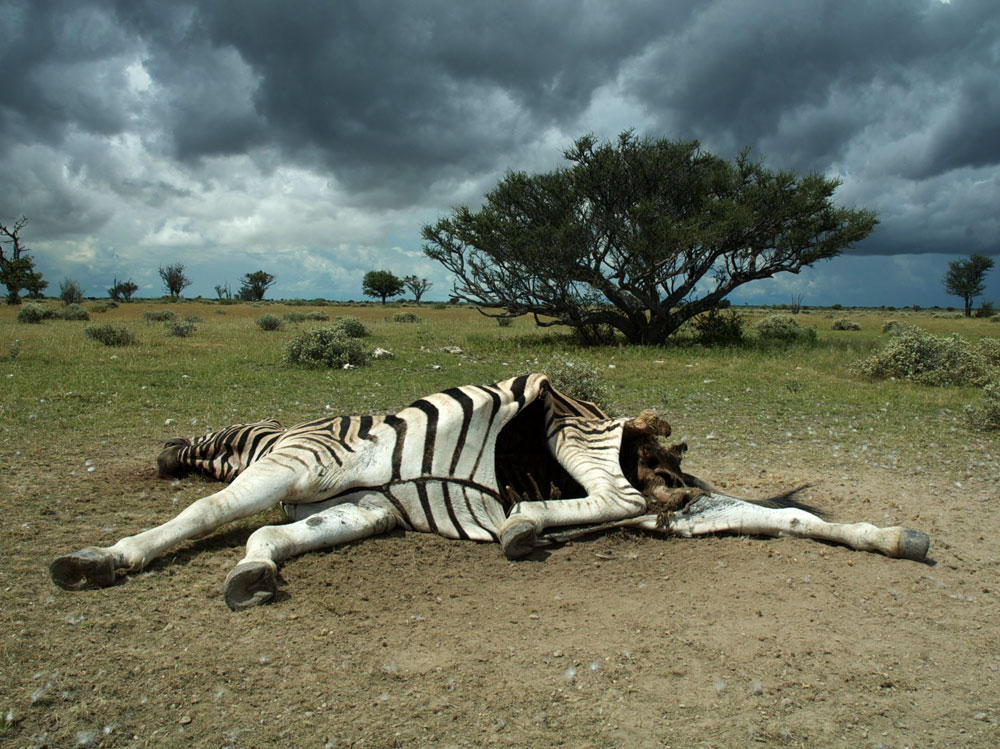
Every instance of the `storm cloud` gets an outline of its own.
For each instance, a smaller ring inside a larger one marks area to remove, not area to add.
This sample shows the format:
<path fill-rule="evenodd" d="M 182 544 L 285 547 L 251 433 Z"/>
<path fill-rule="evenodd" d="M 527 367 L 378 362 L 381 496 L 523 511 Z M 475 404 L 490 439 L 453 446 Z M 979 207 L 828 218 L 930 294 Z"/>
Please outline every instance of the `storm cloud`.
<path fill-rule="evenodd" d="M 839 177 L 838 201 L 879 210 L 883 224 L 850 254 L 893 257 L 886 266 L 910 303 L 947 303 L 938 283 L 947 254 L 1000 253 L 1000 8 L 994 0 L 896 0 L 615 2 L 266 2 L 262 0 L 183 2 L 0 0 L 0 60 L 6 77 L 0 100 L 0 217 L 29 216 L 28 240 L 49 282 L 69 275 L 99 295 L 114 276 L 136 278 L 147 294 L 159 294 L 157 265 L 181 260 L 196 281 L 190 292 L 208 294 L 213 285 L 262 267 L 278 275 L 274 295 L 358 298 L 363 271 L 379 266 L 432 278 L 435 298 L 447 296 L 448 277 L 420 254 L 419 227 L 461 203 L 475 204 L 508 168 L 540 172 L 560 164 L 562 150 L 586 132 L 608 139 L 629 128 L 655 137 L 698 138 L 707 149 L 731 157 L 748 145 L 771 166 Z M 939 253 L 936 289 L 916 287 L 900 256 Z M 849 293 L 850 257 L 841 259 L 824 290 L 822 271 L 809 278 L 815 296 Z"/>

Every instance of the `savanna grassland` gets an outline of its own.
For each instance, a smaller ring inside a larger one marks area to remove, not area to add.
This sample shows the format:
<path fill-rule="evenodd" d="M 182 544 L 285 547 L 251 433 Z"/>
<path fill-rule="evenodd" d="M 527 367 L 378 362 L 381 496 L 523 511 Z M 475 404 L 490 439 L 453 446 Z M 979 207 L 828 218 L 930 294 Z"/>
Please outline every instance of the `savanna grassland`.
<path fill-rule="evenodd" d="M 0 743 L 13 746 L 665 746 L 980 746 L 1000 744 L 1000 449 L 996 432 L 974 431 L 963 410 L 981 396 L 974 387 L 936 387 L 861 378 L 849 366 L 884 344 L 883 324 L 890 319 L 973 340 L 1000 336 L 998 323 L 923 312 L 811 311 L 796 318 L 819 331 L 816 344 L 783 346 L 577 347 L 567 332 L 518 319 L 506 328 L 468 308 L 413 306 L 420 322 L 394 323 L 397 308 L 143 302 L 105 310 L 88 301 L 91 323 L 62 320 L 18 324 L 14 308 L 0 308 L 0 499 L 2 647 L 0 651 Z M 102 545 L 161 522 L 215 486 L 205 479 L 158 480 L 153 460 L 166 439 L 271 416 L 290 424 L 323 414 L 395 412 L 422 395 L 459 384 L 491 382 L 568 361 L 600 370 L 618 416 L 654 407 L 674 425 L 674 438 L 689 442 L 686 469 L 737 494 L 752 496 L 809 482 L 804 498 L 840 520 L 906 525 L 931 535 L 930 564 L 902 561 L 797 539 L 665 539 L 620 532 L 565 545 L 529 561 L 507 562 L 497 547 L 400 532 L 291 560 L 282 567 L 283 591 L 274 604 L 237 614 L 224 606 L 220 587 L 253 528 L 280 520 L 276 509 L 172 550 L 120 586 L 70 593 L 51 585 L 46 566 L 55 556 L 88 545 Z M 270 332 L 254 324 L 257 317 L 311 311 L 359 317 L 371 332 L 364 345 L 389 349 L 395 356 L 349 371 L 297 369 L 280 363 L 285 342 L 317 322 L 288 323 Z M 122 325 L 134 334 L 135 345 L 108 348 L 82 334 L 96 321 Z M 166 309 L 196 325 L 181 338 L 144 313 Z M 846 317 L 862 326 L 858 331 L 833 331 L 833 320 Z M 749 309 L 748 328 L 763 314 Z"/>

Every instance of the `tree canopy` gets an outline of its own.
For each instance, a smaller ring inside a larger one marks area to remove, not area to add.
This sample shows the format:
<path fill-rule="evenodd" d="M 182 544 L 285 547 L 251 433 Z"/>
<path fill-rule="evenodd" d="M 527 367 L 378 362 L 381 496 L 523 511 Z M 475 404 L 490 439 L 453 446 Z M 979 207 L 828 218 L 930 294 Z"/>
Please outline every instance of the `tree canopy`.
<path fill-rule="evenodd" d="M 9 225 L 0 224 L 0 281 L 7 289 L 7 304 L 20 304 L 20 290 L 25 290 L 33 297 L 40 297 L 42 291 L 49 283 L 43 280 L 41 274 L 34 269 L 34 261 L 23 244 L 20 234 L 28 222 L 27 217 L 22 216 Z"/>
<path fill-rule="evenodd" d="M 191 284 L 191 280 L 185 275 L 185 265 L 179 262 L 165 266 L 159 266 L 159 274 L 163 282 L 171 297 L 179 297 L 183 289 Z"/>
<path fill-rule="evenodd" d="M 426 278 L 420 278 L 415 275 L 408 275 L 403 280 L 404 284 L 414 296 L 415 301 L 419 306 L 422 295 L 434 284 Z"/>
<path fill-rule="evenodd" d="M 243 301 L 262 301 L 267 290 L 276 280 L 272 274 L 267 273 L 262 270 L 245 274 L 241 280 L 241 287 L 237 293 L 237 298 Z M 221 293 L 217 287 L 217 293 Z"/>
<path fill-rule="evenodd" d="M 538 175 L 510 171 L 486 197 L 483 208 L 475 212 L 463 205 L 435 224 L 423 227 L 424 252 L 454 274 L 454 296 L 482 307 L 500 309 L 499 317 L 532 313 L 540 325 L 565 324 L 581 330 L 610 325 L 634 344 L 661 344 L 690 318 L 714 308 L 738 286 L 785 271 L 795 273 L 820 260 L 831 258 L 869 234 L 878 223 L 873 211 L 835 207 L 830 200 L 839 182 L 817 174 L 803 176 L 768 169 L 745 151 L 731 162 L 703 151 L 697 141 L 650 140 L 626 131 L 614 142 L 601 143 L 587 135 L 563 153 L 570 166 Z"/>
<path fill-rule="evenodd" d="M 363 293 L 368 296 L 381 298 L 381 303 L 385 304 L 388 297 L 400 295 L 404 289 L 404 282 L 388 270 L 372 270 L 365 274 L 363 281 Z"/>
<path fill-rule="evenodd" d="M 973 298 L 982 294 L 985 288 L 985 278 L 987 274 L 994 266 L 994 261 L 986 256 L 978 254 L 973 254 L 967 259 L 961 259 L 950 262 L 948 270 L 942 280 L 948 294 L 955 295 L 963 298 L 965 317 L 971 316 Z"/>

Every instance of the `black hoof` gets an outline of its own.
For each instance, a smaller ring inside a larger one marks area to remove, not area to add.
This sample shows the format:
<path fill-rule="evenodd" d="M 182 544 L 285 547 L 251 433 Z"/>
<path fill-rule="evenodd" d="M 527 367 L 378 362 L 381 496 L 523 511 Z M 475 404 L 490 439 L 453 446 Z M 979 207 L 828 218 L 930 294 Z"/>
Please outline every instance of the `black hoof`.
<path fill-rule="evenodd" d="M 899 558 L 917 561 L 922 561 L 925 557 L 928 550 L 930 541 L 928 535 L 922 532 L 908 529 L 901 529 L 898 547 L 898 554 Z"/>
<path fill-rule="evenodd" d="M 239 563 L 228 575 L 224 587 L 224 599 L 229 608 L 235 611 L 242 610 L 268 602 L 273 598 L 277 591 L 277 576 L 275 567 L 262 562 Z"/>
<path fill-rule="evenodd" d="M 57 558 L 49 566 L 50 577 L 56 585 L 67 590 L 79 590 L 89 587 L 109 587 L 117 581 L 117 576 L 113 555 L 95 548 L 86 548 L 77 552 Z"/>
<path fill-rule="evenodd" d="M 511 525 L 502 532 L 500 541 L 503 552 L 508 559 L 517 559 L 525 557 L 534 550 L 537 533 L 535 526 L 532 522 L 525 520 Z"/>

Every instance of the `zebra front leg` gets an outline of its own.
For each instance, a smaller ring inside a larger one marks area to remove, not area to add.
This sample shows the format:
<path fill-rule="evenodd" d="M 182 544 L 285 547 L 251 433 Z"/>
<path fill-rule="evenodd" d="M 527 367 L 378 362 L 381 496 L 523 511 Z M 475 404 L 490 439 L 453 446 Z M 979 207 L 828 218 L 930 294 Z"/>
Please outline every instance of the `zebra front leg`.
<path fill-rule="evenodd" d="M 530 501 L 519 502 L 513 508 L 500 530 L 500 543 L 505 555 L 509 560 L 527 556 L 538 544 L 538 537 L 547 527 L 607 523 L 633 517 L 646 510 L 646 499 L 630 486 L 626 488 L 619 486 L 616 490 L 601 494 L 593 494 L 581 499 Z"/>
<path fill-rule="evenodd" d="M 391 508 L 380 503 L 363 500 L 357 504 L 339 504 L 319 510 L 299 521 L 279 526 L 266 526 L 255 531 L 248 540 L 245 556 L 228 575 L 224 587 L 224 599 L 232 610 L 241 610 L 270 601 L 277 591 L 277 562 L 313 550 L 330 547 L 392 530 L 400 520 Z M 309 505 L 295 505 L 291 510 L 299 513 L 308 512 Z"/>
<path fill-rule="evenodd" d="M 69 590 L 109 586 L 128 573 L 141 570 L 147 563 L 169 548 L 185 540 L 207 535 L 225 523 L 254 514 L 287 497 L 296 486 L 296 476 L 287 469 L 262 462 L 244 472 L 230 485 L 216 493 L 195 501 L 172 519 L 154 528 L 122 539 L 110 547 L 89 547 L 58 558 L 49 565 L 50 578 L 60 587 Z"/>
<path fill-rule="evenodd" d="M 925 558 L 930 542 L 927 534 L 897 526 L 885 528 L 862 522 L 848 524 L 827 522 L 813 514 L 799 508 L 770 508 L 718 494 L 711 494 L 699 498 L 682 511 L 670 515 L 666 528 L 658 527 L 656 516 L 646 515 L 621 524 L 652 530 L 658 530 L 686 537 L 715 533 L 729 533 L 766 536 L 788 536 L 821 540 L 837 543 L 861 551 L 876 551 L 891 557 L 920 561 Z"/>

